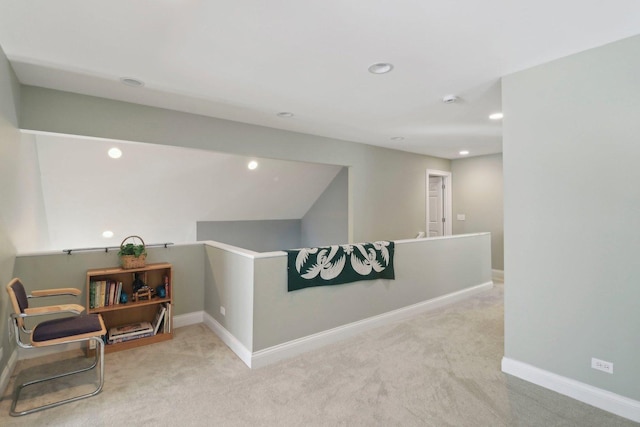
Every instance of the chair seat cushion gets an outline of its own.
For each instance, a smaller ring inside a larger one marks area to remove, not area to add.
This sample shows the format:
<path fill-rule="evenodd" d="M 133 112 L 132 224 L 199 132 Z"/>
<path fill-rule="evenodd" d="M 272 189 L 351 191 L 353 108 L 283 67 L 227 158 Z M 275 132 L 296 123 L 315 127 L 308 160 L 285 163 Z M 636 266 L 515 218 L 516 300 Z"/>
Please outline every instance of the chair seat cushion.
<path fill-rule="evenodd" d="M 99 319 L 99 315 L 95 314 L 86 314 L 77 316 L 50 320 L 41 323 L 33 330 L 32 339 L 33 342 L 41 342 L 78 335 L 101 331 L 102 327 Z"/>

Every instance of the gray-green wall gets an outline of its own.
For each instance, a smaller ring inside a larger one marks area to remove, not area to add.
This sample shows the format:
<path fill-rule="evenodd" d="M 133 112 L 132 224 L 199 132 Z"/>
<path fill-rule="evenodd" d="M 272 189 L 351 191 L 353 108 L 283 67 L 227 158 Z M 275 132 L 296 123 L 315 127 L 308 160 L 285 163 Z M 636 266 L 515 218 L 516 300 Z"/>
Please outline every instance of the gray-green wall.
<path fill-rule="evenodd" d="M 496 270 L 504 270 L 503 204 L 503 167 L 502 154 L 483 156 L 452 160 L 451 165 L 452 179 L 453 183 L 452 188 L 453 234 L 460 234 L 482 232 L 491 232 L 492 268 Z M 457 219 L 457 214 L 465 214 L 466 218 L 464 221 Z"/>
<path fill-rule="evenodd" d="M 37 255 L 18 256 L 15 261 L 14 275 L 20 278 L 28 290 L 67 287 L 74 287 L 82 290 L 82 295 L 77 302 L 85 307 L 86 295 L 86 272 L 90 269 L 114 267 L 119 265 L 118 252 L 114 250 L 107 253 L 103 251 L 87 252 L 79 252 L 68 255 L 62 252 Z M 174 315 L 203 311 L 204 277 L 205 256 L 203 244 L 170 246 L 166 248 L 147 248 L 147 263 L 166 262 L 171 263 L 173 267 Z"/>
<path fill-rule="evenodd" d="M 246 256 L 214 246 L 205 245 L 205 262 L 204 311 L 212 317 L 231 334 L 247 349 L 251 350 L 253 346 L 253 326 L 254 284 L 255 276 L 253 256 Z M 225 307 L 225 315 L 221 314 L 220 307 Z"/>
<path fill-rule="evenodd" d="M 508 278 L 505 285 L 505 356 L 541 369 L 640 401 L 640 267 L 640 166 L 640 35 L 504 77 L 502 86 L 504 119 L 505 273 Z M 591 357 L 613 362 L 613 375 L 590 369 Z"/>
<path fill-rule="evenodd" d="M 3 350 L 3 355 L 0 359 L 0 375 L 2 374 L 16 345 L 9 340 L 7 324 L 7 319 L 10 312 L 8 298 L 4 287 L 12 278 L 16 252 L 15 247 L 11 239 L 10 230 L 18 213 L 15 207 L 19 203 L 20 195 L 20 185 L 14 177 L 18 175 L 16 160 L 19 155 L 20 134 L 18 130 L 18 124 L 17 113 L 19 97 L 19 84 L 1 48 L 0 51 L 0 282 L 2 286 L 0 293 L 0 346 Z"/>
<path fill-rule="evenodd" d="M 332 181 L 323 193 L 304 216 L 301 221 L 301 243 L 299 247 L 311 247 L 347 243 L 348 239 L 348 178 L 349 172 L 348 168 L 343 168 Z"/>
<path fill-rule="evenodd" d="M 302 219 L 276 220 L 213 221 L 198 221 L 196 227 L 198 241 L 214 241 L 224 243 L 256 252 L 270 252 L 305 247 L 310 247 L 344 243 L 348 242 L 348 168 L 343 168 L 332 181 L 308 211 Z"/>
<path fill-rule="evenodd" d="M 301 219 L 288 219 L 286 220 L 255 220 L 233 221 L 197 221 L 196 226 L 197 241 L 215 241 L 235 246 L 257 252 L 266 252 L 296 248 L 300 247 Z"/>
<path fill-rule="evenodd" d="M 349 189 L 350 241 L 359 241 L 410 238 L 425 227 L 425 169 L 450 170 L 450 160 L 441 159 L 361 144 L 258 126 L 116 101 L 41 88 L 24 86 L 22 90 L 20 124 L 23 129 L 82 135 L 196 148 L 261 157 L 349 166 Z"/>

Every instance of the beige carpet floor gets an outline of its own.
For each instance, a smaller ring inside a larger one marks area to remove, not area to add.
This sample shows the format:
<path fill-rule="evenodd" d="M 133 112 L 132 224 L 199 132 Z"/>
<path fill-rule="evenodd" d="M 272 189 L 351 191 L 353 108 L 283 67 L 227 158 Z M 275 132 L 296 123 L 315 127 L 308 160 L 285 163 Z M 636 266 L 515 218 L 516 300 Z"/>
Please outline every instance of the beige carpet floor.
<path fill-rule="evenodd" d="M 504 374 L 500 370 L 503 347 L 503 286 L 499 284 L 491 290 L 464 301 L 395 324 L 382 327 L 343 341 L 261 369 L 250 370 L 203 324 L 176 329 L 174 340 L 106 356 L 106 380 L 103 392 L 97 396 L 19 418 L 9 418 L 10 392 L 15 376 L 29 377 L 42 364 L 50 370 L 53 358 L 20 361 L 0 406 L 0 425 L 51 426 L 455 426 L 632 426 L 632 422 Z M 46 398 L 41 389 L 27 393 L 18 409 Z M 94 376 L 78 380 L 59 382 L 76 392 L 88 386 Z M 87 360 L 77 357 L 69 363 L 83 363 Z M 59 384 L 45 388 L 48 394 L 54 390 Z M 80 355 L 65 353 L 64 357 Z"/>

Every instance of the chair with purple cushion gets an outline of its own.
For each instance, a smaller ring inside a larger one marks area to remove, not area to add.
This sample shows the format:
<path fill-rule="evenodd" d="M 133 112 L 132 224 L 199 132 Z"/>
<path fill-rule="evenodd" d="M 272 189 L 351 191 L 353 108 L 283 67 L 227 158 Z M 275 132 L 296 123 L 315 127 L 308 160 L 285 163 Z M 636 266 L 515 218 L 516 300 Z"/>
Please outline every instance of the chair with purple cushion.
<path fill-rule="evenodd" d="M 92 366 L 26 382 L 22 384 L 16 384 L 10 414 L 14 416 L 24 415 L 96 395 L 101 391 L 104 383 L 104 343 L 102 337 L 107 332 L 102 317 L 98 314 L 81 314 L 85 308 L 77 304 L 65 304 L 29 308 L 29 299 L 35 298 L 66 295 L 79 296 L 80 290 L 73 288 L 65 288 L 34 291 L 28 296 L 19 278 L 13 278 L 6 287 L 14 312 L 11 316 L 14 332 L 18 346 L 25 348 L 35 348 L 76 342 L 91 341 L 96 343 L 95 359 Z M 16 412 L 16 406 L 22 389 L 31 385 L 91 370 L 98 367 L 99 383 L 96 389 L 88 393 L 36 407 L 23 411 Z M 25 320 L 36 316 L 50 315 L 71 312 L 74 316 L 42 321 L 30 329 L 25 325 Z M 28 341 L 23 341 L 26 335 L 30 335 Z"/>

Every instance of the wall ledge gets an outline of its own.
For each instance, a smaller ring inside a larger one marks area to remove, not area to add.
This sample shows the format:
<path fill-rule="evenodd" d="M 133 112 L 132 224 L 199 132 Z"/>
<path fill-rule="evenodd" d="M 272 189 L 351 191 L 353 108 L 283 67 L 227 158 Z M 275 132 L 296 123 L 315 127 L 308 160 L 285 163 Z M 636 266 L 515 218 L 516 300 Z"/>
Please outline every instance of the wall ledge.
<path fill-rule="evenodd" d="M 288 255 L 286 251 L 256 252 L 246 249 L 223 243 L 214 241 L 203 241 L 197 243 L 202 243 L 207 246 L 214 247 L 225 250 L 226 251 L 253 259 L 259 259 L 281 257 Z M 417 243 L 448 239 L 469 238 L 484 235 L 490 235 L 490 232 L 482 232 L 478 233 L 473 233 L 426 238 L 404 239 L 392 240 L 397 244 Z"/>
<path fill-rule="evenodd" d="M 201 245 L 219 248 L 248 258 L 255 259 L 270 258 L 282 256 L 286 256 L 287 252 L 283 251 L 261 252 L 255 252 L 250 250 L 235 246 L 215 241 L 197 241 L 195 242 L 172 243 L 171 247 Z M 446 239 L 466 238 L 489 234 L 489 232 L 476 233 L 453 235 L 427 238 L 407 239 L 392 240 L 397 244 L 413 243 Z M 45 256 L 43 255 L 58 255 L 66 253 L 61 249 L 53 249 L 55 250 L 32 251 L 17 253 L 15 257 Z M 100 248 L 92 252 L 104 251 L 104 249 Z M 115 252 L 114 248 L 108 252 Z"/>
<path fill-rule="evenodd" d="M 636 422 L 640 422 L 640 402 L 572 379 L 565 377 L 507 357 L 502 358 L 502 372 L 559 393 L 590 405 Z"/>
<path fill-rule="evenodd" d="M 109 246 L 108 249 L 104 246 L 95 246 L 94 249 L 86 250 L 88 249 L 74 248 L 66 248 L 72 251 L 71 255 L 67 254 L 66 250 L 60 249 L 52 249 L 36 251 L 17 252 L 16 257 L 48 256 L 50 255 L 55 256 L 65 254 L 70 256 L 86 253 L 117 253 L 117 247 L 113 246 Z M 204 242 L 188 242 L 186 243 L 172 243 L 168 244 L 167 248 L 170 248 L 182 246 L 187 246 L 202 245 Z M 155 246 L 148 249 L 163 249 L 163 246 Z M 164 243 L 159 244 L 164 246 Z"/>
<path fill-rule="evenodd" d="M 229 252 L 249 258 L 253 259 L 260 254 L 260 253 L 228 244 L 210 240 L 208 241 L 203 241 L 199 242 L 206 246 L 218 248 Z"/>
<path fill-rule="evenodd" d="M 204 322 L 204 311 L 198 311 L 196 312 L 189 313 L 178 315 L 173 315 L 173 327 L 174 329 Z"/>
<path fill-rule="evenodd" d="M 467 238 L 484 235 L 490 235 L 490 232 L 480 232 L 476 233 L 460 234 L 443 236 L 418 238 L 393 240 L 395 243 L 400 244 L 406 243 L 427 242 L 441 240 Z"/>

